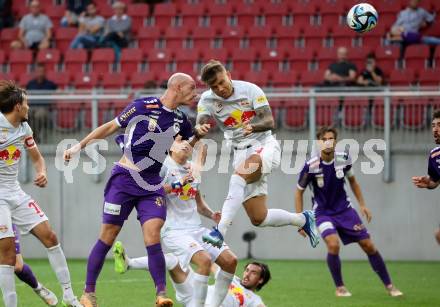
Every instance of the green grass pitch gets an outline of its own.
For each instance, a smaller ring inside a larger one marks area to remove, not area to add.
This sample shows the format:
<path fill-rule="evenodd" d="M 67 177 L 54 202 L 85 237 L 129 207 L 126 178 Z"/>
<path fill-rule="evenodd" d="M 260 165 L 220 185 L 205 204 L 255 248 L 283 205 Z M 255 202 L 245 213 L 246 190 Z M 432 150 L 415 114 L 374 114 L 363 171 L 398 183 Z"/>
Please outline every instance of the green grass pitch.
<path fill-rule="evenodd" d="M 392 298 L 387 295 L 377 276 L 371 269 L 368 262 L 354 261 L 342 261 L 345 284 L 354 296 L 350 298 L 336 298 L 330 275 L 324 261 L 264 261 L 269 264 L 273 278 L 266 287 L 260 293 L 268 307 L 310 307 L 375 306 L 379 307 L 406 306 L 414 307 L 427 306 L 431 307 L 440 306 L 440 262 L 387 262 L 392 279 L 398 288 L 404 292 L 404 298 Z M 103 307 L 136 307 L 153 306 L 154 295 L 152 282 L 147 272 L 141 271 L 130 271 L 122 275 L 114 274 L 112 261 L 107 261 L 98 281 L 97 293 L 99 305 Z M 44 284 L 53 290 L 59 296 L 61 292 L 54 275 L 49 266 L 47 260 L 28 260 L 38 279 Z M 69 262 L 75 293 L 80 297 L 85 277 L 86 262 L 82 260 L 71 260 Z M 19 306 L 25 307 L 44 306 L 42 302 L 29 288 L 17 279 L 17 288 L 19 300 Z M 238 275 L 242 273 L 245 261 L 240 261 Z M 174 299 L 174 294 L 169 284 L 170 294 Z"/>

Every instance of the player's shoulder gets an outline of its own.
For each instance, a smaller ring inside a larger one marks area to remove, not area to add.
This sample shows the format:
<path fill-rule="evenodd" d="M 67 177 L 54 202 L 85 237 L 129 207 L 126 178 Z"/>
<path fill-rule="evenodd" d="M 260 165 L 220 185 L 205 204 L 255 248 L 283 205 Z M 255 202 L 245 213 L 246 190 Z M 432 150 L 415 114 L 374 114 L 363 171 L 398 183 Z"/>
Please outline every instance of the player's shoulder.
<path fill-rule="evenodd" d="M 311 158 L 306 161 L 305 167 L 309 169 L 309 171 L 318 170 L 320 166 L 320 157 L 318 156 L 312 156 Z"/>
<path fill-rule="evenodd" d="M 245 91 L 254 90 L 260 88 L 255 84 L 247 81 L 241 80 L 232 80 L 232 83 L 235 91 Z"/>
<path fill-rule="evenodd" d="M 214 98 L 214 94 L 212 90 L 210 89 L 209 89 L 205 91 L 201 94 L 199 102 L 201 102 L 207 100 L 212 99 Z"/>
<path fill-rule="evenodd" d="M 430 151 L 430 157 L 432 158 L 436 157 L 440 155 L 440 146 L 438 146 L 434 148 Z"/>

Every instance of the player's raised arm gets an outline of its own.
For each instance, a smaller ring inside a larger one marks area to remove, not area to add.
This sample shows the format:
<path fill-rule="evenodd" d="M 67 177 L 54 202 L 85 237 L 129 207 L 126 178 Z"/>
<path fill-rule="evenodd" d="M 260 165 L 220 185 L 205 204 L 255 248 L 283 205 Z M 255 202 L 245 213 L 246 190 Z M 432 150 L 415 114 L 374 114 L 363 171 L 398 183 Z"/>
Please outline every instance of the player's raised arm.
<path fill-rule="evenodd" d="M 359 204 L 361 212 L 364 217 L 366 217 L 368 223 L 370 223 L 372 216 L 371 212 L 366 206 L 361 189 L 354 175 L 352 175 L 347 177 L 351 188 Z"/>
<path fill-rule="evenodd" d="M 195 198 L 197 205 L 197 210 L 199 214 L 208 218 L 211 219 L 217 223 L 219 222 L 221 217 L 221 213 L 219 212 L 214 212 L 208 205 L 201 194 L 200 191 L 198 191 Z"/>
<path fill-rule="evenodd" d="M 204 105 L 203 98 L 200 99 L 197 109 L 196 127 L 195 125 L 194 129 L 194 133 L 195 137 L 199 139 L 207 135 L 211 126 L 209 123 L 211 116 L 206 106 Z"/>
<path fill-rule="evenodd" d="M 80 141 L 80 143 L 72 147 L 64 152 L 64 160 L 69 161 L 73 155 L 80 151 L 81 149 L 85 147 L 91 142 L 95 140 L 103 139 L 112 134 L 116 132 L 120 127 L 116 121 L 117 120 L 112 120 L 100 126 L 87 135 L 85 138 Z"/>
<path fill-rule="evenodd" d="M 436 182 L 432 180 L 429 176 L 414 176 L 413 178 L 412 176 L 412 181 L 415 186 L 419 188 L 434 189 L 436 188 L 440 185 L 440 181 Z"/>
<path fill-rule="evenodd" d="M 32 138 L 33 145 L 27 148 L 28 153 L 32 161 L 36 174 L 34 180 L 34 184 L 38 186 L 39 187 L 44 187 L 46 186 L 48 181 L 47 178 L 47 174 L 45 161 L 38 148 Z M 26 146 L 28 146 L 27 144 L 26 142 Z"/>

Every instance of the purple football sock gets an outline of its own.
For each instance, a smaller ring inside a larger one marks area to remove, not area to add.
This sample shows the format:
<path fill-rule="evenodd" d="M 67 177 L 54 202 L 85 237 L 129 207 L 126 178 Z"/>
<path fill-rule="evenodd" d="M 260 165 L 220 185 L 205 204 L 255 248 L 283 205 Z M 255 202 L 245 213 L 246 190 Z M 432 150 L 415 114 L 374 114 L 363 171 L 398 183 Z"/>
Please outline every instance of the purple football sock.
<path fill-rule="evenodd" d="M 341 262 L 339 256 L 340 255 L 335 255 L 328 253 L 327 258 L 327 263 L 333 279 L 336 287 L 340 287 L 344 285 L 342 278 L 341 266 Z"/>
<path fill-rule="evenodd" d="M 384 284 L 386 286 L 390 285 L 391 284 L 391 280 L 385 264 L 379 252 L 377 252 L 373 255 L 368 255 L 368 258 L 372 268 L 377 273 Z"/>
<path fill-rule="evenodd" d="M 30 286 L 31 288 L 36 289 L 38 286 L 38 282 L 31 269 L 27 264 L 23 264 L 23 268 L 21 272 L 16 272 L 15 275 L 22 281 Z"/>
<path fill-rule="evenodd" d="M 146 247 L 148 258 L 148 263 L 150 274 L 155 284 L 156 288 L 156 293 L 158 294 L 166 291 L 166 271 L 165 260 L 160 243 L 159 243 Z"/>
<path fill-rule="evenodd" d="M 86 279 L 85 292 L 95 292 L 96 282 L 102 269 L 106 256 L 111 247 L 100 240 L 98 240 L 91 251 L 88 259 L 87 270 L 87 275 Z"/>

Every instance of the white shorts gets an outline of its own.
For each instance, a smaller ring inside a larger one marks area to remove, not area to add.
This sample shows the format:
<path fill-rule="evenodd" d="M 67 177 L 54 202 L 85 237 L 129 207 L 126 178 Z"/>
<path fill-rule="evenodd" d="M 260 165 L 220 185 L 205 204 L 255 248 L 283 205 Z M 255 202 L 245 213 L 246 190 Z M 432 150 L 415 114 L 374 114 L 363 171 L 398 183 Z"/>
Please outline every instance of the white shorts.
<path fill-rule="evenodd" d="M 206 228 L 202 227 L 198 230 L 194 231 L 187 231 L 183 230 L 178 232 L 169 232 L 162 237 L 162 242 L 165 253 L 173 253 L 179 260 L 180 266 L 185 269 L 188 268 L 192 257 L 196 252 L 203 251 L 208 252 L 211 257 L 212 262 L 215 262 L 219 255 L 224 251 L 230 248 L 224 243 L 220 249 L 202 241 L 202 236 L 205 234 L 209 234 L 210 230 Z"/>
<path fill-rule="evenodd" d="M 261 142 L 255 141 L 257 142 L 250 147 L 245 149 L 234 149 L 233 167 L 235 171 L 246 159 L 252 155 L 256 154 L 260 155 L 262 162 L 262 175 L 259 181 L 246 185 L 245 196 L 245 201 L 253 197 L 263 195 L 267 195 L 268 191 L 267 186 L 267 175 L 271 173 L 273 169 L 277 168 L 280 164 L 281 158 L 281 150 L 278 141 L 271 135 Z"/>
<path fill-rule="evenodd" d="M 35 201 L 18 186 L 10 190 L 0 189 L 0 239 L 10 237 L 15 237 L 12 228 L 12 223 L 15 224 L 22 234 L 27 234 L 36 226 L 41 223 L 48 220 L 47 216 L 45 214 Z"/>

